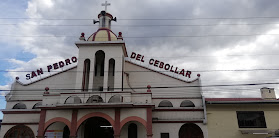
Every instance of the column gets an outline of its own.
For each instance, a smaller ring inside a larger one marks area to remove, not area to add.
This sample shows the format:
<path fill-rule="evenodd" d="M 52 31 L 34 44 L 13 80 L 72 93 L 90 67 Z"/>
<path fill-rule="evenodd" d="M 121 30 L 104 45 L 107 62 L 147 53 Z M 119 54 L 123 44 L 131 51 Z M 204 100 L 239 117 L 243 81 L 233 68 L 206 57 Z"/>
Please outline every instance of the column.
<path fill-rule="evenodd" d="M 114 138 L 120 138 L 120 134 L 121 130 L 120 125 L 120 108 L 115 108 L 115 116 L 114 131 Z"/>
<path fill-rule="evenodd" d="M 109 61 L 108 63 L 109 57 L 107 57 L 103 60 L 105 60 L 104 63 L 104 72 L 103 87 L 103 91 L 107 91 L 108 83 L 108 75 Z"/>
<path fill-rule="evenodd" d="M 37 138 L 44 138 L 44 130 L 45 122 L 46 114 L 46 110 L 42 109 L 41 110 L 40 115 L 40 119 L 39 123 L 38 130 Z"/>
<path fill-rule="evenodd" d="M 147 133 L 147 138 L 152 138 L 153 135 L 152 130 L 152 108 L 147 108 L 147 127 L 146 125 L 147 129 L 146 127 Z"/>
<path fill-rule="evenodd" d="M 75 108 L 72 112 L 71 129 L 70 127 L 70 137 L 68 138 L 76 138 L 77 124 L 77 116 L 78 110 L 76 109 Z"/>

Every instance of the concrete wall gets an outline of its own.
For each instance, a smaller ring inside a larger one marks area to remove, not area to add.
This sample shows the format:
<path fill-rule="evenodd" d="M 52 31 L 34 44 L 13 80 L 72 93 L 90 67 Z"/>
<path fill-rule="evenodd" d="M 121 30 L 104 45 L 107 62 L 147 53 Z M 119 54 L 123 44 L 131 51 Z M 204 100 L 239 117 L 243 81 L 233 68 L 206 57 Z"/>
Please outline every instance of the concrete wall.
<path fill-rule="evenodd" d="M 159 73 L 155 72 L 149 70 L 127 62 L 125 64 L 125 69 L 129 74 L 129 81 L 132 88 L 144 88 L 142 89 L 135 89 L 136 92 L 146 92 L 147 88 L 146 89 L 147 85 L 151 85 L 151 88 L 153 97 L 161 96 L 168 97 L 197 97 L 201 97 L 201 93 L 200 88 L 196 87 L 190 87 L 174 88 L 177 86 L 200 86 L 199 81 L 197 81 L 190 83 L 186 83 L 180 80 L 175 79 Z M 172 88 L 157 88 L 152 89 L 152 87 L 161 87 L 164 86 L 174 87 Z"/>
<path fill-rule="evenodd" d="M 155 111 L 152 113 L 152 117 L 155 118 L 157 118 L 161 120 L 203 120 L 204 118 L 203 111 L 171 111 L 173 112 L 167 111 Z"/>
<path fill-rule="evenodd" d="M 279 114 L 278 105 L 266 104 L 256 104 L 250 105 L 244 104 L 246 105 L 235 104 L 237 105 L 207 105 L 208 128 L 209 134 L 209 138 L 265 138 L 268 136 L 272 136 L 270 135 L 263 135 L 243 134 L 239 131 L 241 130 L 270 130 L 274 132 L 275 130 L 279 129 L 279 122 L 278 118 Z M 239 128 L 238 123 L 236 111 L 264 111 L 264 112 L 267 128 Z"/>
<path fill-rule="evenodd" d="M 76 68 L 73 69 L 50 77 L 46 79 L 43 79 L 32 84 L 24 86 L 17 82 L 16 81 L 13 85 L 13 89 L 16 90 L 23 90 L 21 91 L 11 91 L 10 95 L 8 100 L 41 100 L 42 98 L 42 96 L 45 91 L 45 87 L 49 87 L 49 92 L 52 94 L 59 92 L 64 92 L 66 91 L 56 90 L 54 89 L 65 89 L 65 88 L 69 89 L 73 89 L 75 88 L 73 84 L 75 83 L 76 72 Z M 69 90 L 65 92 L 72 92 Z"/>
<path fill-rule="evenodd" d="M 24 123 L 38 123 L 39 121 L 40 114 L 7 114 L 9 115 L 4 115 L 3 118 L 3 123 L 19 123 L 17 122 Z"/>
<path fill-rule="evenodd" d="M 53 118 L 58 117 L 62 117 L 69 120 L 70 121 L 71 121 L 72 115 L 72 110 L 47 110 L 46 115 L 45 123 L 46 122 Z"/>
<path fill-rule="evenodd" d="M 178 138 L 179 136 L 179 131 L 182 125 L 184 125 L 184 123 L 155 123 L 151 124 L 153 125 L 153 138 L 160 138 L 160 134 L 163 133 L 169 133 L 170 138 Z M 203 132 L 204 138 L 208 138 L 208 134 L 206 125 L 200 123 L 196 123 L 196 125 L 198 125 L 201 129 Z M 227 137 L 222 137 L 225 138 Z"/>

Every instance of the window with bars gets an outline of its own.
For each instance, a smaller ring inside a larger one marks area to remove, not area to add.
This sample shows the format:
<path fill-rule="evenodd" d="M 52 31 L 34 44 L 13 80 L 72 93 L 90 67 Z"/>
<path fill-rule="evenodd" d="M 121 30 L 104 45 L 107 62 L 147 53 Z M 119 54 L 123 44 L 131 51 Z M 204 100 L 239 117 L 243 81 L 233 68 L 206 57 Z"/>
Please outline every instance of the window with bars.
<path fill-rule="evenodd" d="M 237 111 L 237 116 L 239 128 L 266 128 L 266 123 L 264 113 L 263 111 Z"/>

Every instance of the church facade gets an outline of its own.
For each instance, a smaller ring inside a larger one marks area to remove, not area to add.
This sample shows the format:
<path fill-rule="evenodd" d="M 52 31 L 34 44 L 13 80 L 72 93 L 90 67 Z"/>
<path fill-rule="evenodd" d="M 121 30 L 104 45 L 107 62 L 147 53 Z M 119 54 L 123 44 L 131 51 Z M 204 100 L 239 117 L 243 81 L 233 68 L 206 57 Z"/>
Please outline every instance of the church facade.
<path fill-rule="evenodd" d="M 79 55 L 61 62 L 56 63 L 47 67 L 49 72 L 67 64 L 71 64 L 77 62 L 76 66 L 60 72 L 27 84 L 21 83 L 18 78 L 13 84 L 11 92 L 6 97 L 7 102 L 6 109 L 2 110 L 4 114 L 0 136 L 4 138 L 17 138 L 21 137 L 32 138 L 36 137 L 41 138 L 95 138 L 186 138 L 190 137 L 201 138 L 208 138 L 205 101 L 200 88 L 200 75 L 193 76 L 190 71 L 179 70 L 171 65 L 152 59 L 145 61 L 143 56 L 134 52 L 130 55 L 128 55 L 125 42 L 120 31 L 117 35 L 111 31 L 111 22 L 116 20 L 111 14 L 102 10 L 98 16 L 99 20 L 93 23 L 99 23 L 99 29 L 86 39 L 84 32 L 80 35 L 80 40 L 75 43 L 79 50 Z M 162 71 L 139 64 L 138 62 L 149 62 L 150 66 L 163 70 L 168 70 L 178 75 L 170 75 Z M 186 81 L 180 77 L 191 77 L 191 81 Z M 31 72 L 28 78 L 33 76 Z"/>

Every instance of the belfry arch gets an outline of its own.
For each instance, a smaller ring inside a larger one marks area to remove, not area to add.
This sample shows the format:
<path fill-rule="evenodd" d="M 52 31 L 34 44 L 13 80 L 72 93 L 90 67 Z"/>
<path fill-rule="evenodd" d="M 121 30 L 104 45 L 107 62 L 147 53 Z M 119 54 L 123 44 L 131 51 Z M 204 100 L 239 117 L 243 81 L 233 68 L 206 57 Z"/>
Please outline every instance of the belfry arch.
<path fill-rule="evenodd" d="M 93 90 L 98 91 L 103 91 L 104 77 L 105 55 L 104 51 L 100 50 L 96 52 L 95 55 L 94 73 L 93 82 Z"/>
<path fill-rule="evenodd" d="M 109 66 L 108 71 L 108 86 L 107 90 L 110 91 L 114 91 L 114 83 L 115 69 L 115 61 L 112 57 L 109 61 L 109 65 L 108 68 Z"/>
<path fill-rule="evenodd" d="M 82 90 L 84 91 L 88 91 L 89 84 L 90 70 L 90 61 L 91 63 L 90 59 L 85 59 L 84 62 L 83 74 L 82 85 Z"/>

